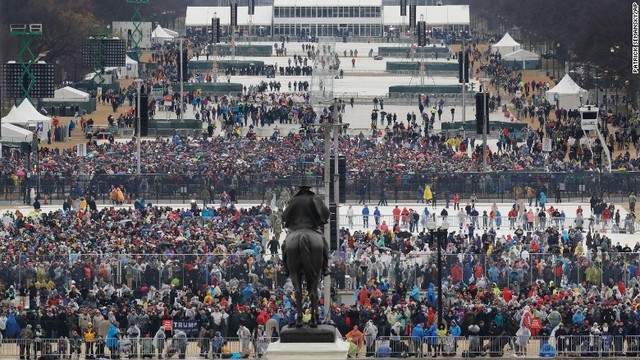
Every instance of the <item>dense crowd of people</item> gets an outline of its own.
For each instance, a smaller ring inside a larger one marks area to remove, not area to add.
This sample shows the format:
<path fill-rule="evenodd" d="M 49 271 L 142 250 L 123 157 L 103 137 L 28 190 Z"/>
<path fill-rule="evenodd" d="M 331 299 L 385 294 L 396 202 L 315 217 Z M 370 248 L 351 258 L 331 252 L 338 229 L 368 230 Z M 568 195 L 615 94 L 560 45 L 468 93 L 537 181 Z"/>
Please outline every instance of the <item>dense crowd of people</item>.
<path fill-rule="evenodd" d="M 171 337 L 180 345 L 180 336 L 200 338 L 202 351 L 207 354 L 214 344 L 239 337 L 238 353 L 261 352 L 284 325 L 294 320 L 297 310 L 292 299 L 293 286 L 283 273 L 279 250 L 282 227 L 279 210 L 264 205 L 243 209 L 228 205 L 202 207 L 195 203 L 188 209 L 173 209 L 136 202 L 132 208 L 97 208 L 94 201 L 81 199 L 70 207 L 51 212 L 4 212 L 1 223 L 0 246 L 3 250 L 0 268 L 4 310 L 0 320 L 0 330 L 5 337 L 25 340 L 61 338 L 77 348 L 84 342 L 86 354 L 126 354 L 141 351 L 147 340 L 162 344 Z M 444 308 L 442 326 L 437 318 L 437 240 L 427 231 L 409 227 L 403 214 L 388 225 L 379 223 L 373 230 L 343 227 L 340 248 L 331 257 L 332 278 L 337 288 L 353 291 L 354 306 L 342 305 L 334 292 L 331 318 L 340 332 L 351 341 L 354 351 L 370 354 L 387 349 L 398 356 L 402 352 L 444 355 L 456 349 L 442 345 L 463 337 L 484 339 L 480 347 L 466 351 L 502 354 L 511 339 L 538 335 L 559 352 L 599 351 L 606 336 L 621 336 L 619 344 L 611 344 L 610 352 L 631 351 L 635 335 L 640 335 L 636 306 L 640 293 L 638 243 L 633 250 L 627 245 L 613 244 L 604 232 L 580 224 L 536 222 L 535 227 L 529 228 L 525 201 L 514 203 L 515 221 L 507 234 L 495 231 L 493 219 L 486 230 L 481 230 L 481 220 L 474 220 L 473 206 L 464 219 L 465 228 L 447 233 L 446 241 L 441 240 Z M 192 328 L 164 332 L 163 321 L 192 322 Z M 586 350 L 570 336 L 595 336 L 599 339 Z M 45 355 L 45 347 L 25 349 Z M 523 352 L 526 344 L 517 343 L 515 348 Z M 419 214 L 420 223 L 430 214 Z M 211 352 L 222 352 L 220 345 Z"/>
<path fill-rule="evenodd" d="M 347 115 L 347 102 L 340 102 L 336 120 L 330 107 L 318 113 L 309 105 L 304 83 L 293 83 L 293 92 L 278 93 L 281 85 L 275 81 L 248 88 L 239 96 L 211 97 L 193 92 L 185 101 L 209 127 L 202 138 L 159 139 L 142 142 L 142 177 L 123 176 L 135 173 L 135 142 L 88 143 L 86 157 L 69 150 L 38 149 L 36 161 L 42 194 L 58 193 L 66 199 L 61 211 L 4 212 L 0 225 L 0 289 L 2 309 L 0 332 L 5 338 L 18 338 L 22 357 L 53 354 L 35 339 L 60 339 L 58 347 L 97 356 L 137 353 L 162 352 L 169 337 L 183 355 L 187 337 L 199 338 L 201 354 L 264 354 L 267 344 L 300 312 L 292 298 L 293 286 L 284 274 L 279 254 L 282 225 L 279 212 L 286 204 L 288 189 L 279 191 L 280 202 L 275 202 L 276 179 L 294 179 L 302 175 L 322 176 L 324 147 L 320 128 L 312 126 L 326 119 L 340 123 Z M 449 232 L 443 242 L 424 229 L 428 212 L 395 213 L 391 223 L 379 222 L 372 208 L 372 230 L 343 225 L 339 248 L 331 257 L 333 287 L 353 292 L 354 306 L 344 305 L 332 291 L 331 314 L 324 314 L 351 343 L 350 353 L 449 355 L 456 352 L 460 337 L 470 338 L 467 355 L 502 355 L 508 345 L 523 356 L 530 336 L 538 336 L 549 353 L 586 353 L 637 354 L 640 331 L 640 246 L 614 244 L 603 229 L 591 225 L 608 220 L 628 229 L 603 200 L 595 199 L 584 222 L 565 223 L 559 213 L 546 213 L 544 191 L 560 191 L 559 183 L 551 189 L 524 187 L 513 205 L 501 215 L 498 209 L 476 210 L 477 198 L 474 192 L 462 210 L 453 191 L 441 190 L 448 183 L 476 183 L 479 192 L 509 193 L 519 184 L 531 185 L 532 179 L 513 176 L 508 171 L 535 170 L 596 173 L 602 163 L 602 145 L 591 147 L 581 144 L 575 112 L 559 112 L 554 120 L 547 119 L 552 108 L 541 97 L 545 84 L 523 84 L 521 76 L 505 70 L 495 58 L 482 68 L 494 78 L 492 85 L 511 94 L 523 91 L 515 106 L 523 117 L 542 117 L 544 126 L 537 132 L 502 128 L 498 151 L 487 154 L 491 173 L 470 178 L 463 173 L 483 170 L 483 153 L 473 139 L 432 133 L 428 113 L 442 107 L 423 98 L 417 116 L 391 116 L 356 136 L 343 133 L 339 140 L 340 153 L 345 154 L 350 183 L 356 187 L 363 203 L 369 182 L 358 183 L 361 178 L 380 182 L 380 205 L 386 205 L 387 187 L 412 187 L 422 202 L 431 201 L 436 212 L 436 192 L 445 202 L 444 210 L 457 203 L 458 231 Z M 40 195 L 28 190 L 33 164 L 17 150 L 3 149 L 1 174 L 3 194 L 22 193 L 29 204 L 39 203 Z M 177 80 L 177 47 L 158 47 L 151 60 L 156 64 L 146 85 L 166 87 Z M 155 206 L 144 201 L 149 193 L 183 193 L 183 184 L 190 184 L 185 193 L 200 195 L 187 210 Z M 237 195 L 256 185 L 263 186 L 262 205 L 242 209 L 237 204 Z M 640 160 L 628 152 L 614 159 L 613 168 L 637 171 Z M 103 95 L 116 109 L 127 99 L 132 103 L 133 87 Z M 241 128 L 273 127 L 273 137 L 261 138 L 241 135 Z M 131 200 L 132 208 L 97 207 L 95 198 L 106 193 L 116 206 Z M 620 146 L 637 145 L 638 136 L 631 132 L 621 137 Z M 300 124 L 300 130 L 281 134 L 278 125 Z M 437 292 L 443 293 L 443 319 L 437 318 Z M 165 327 L 165 321 L 194 324 L 172 331 Z M 542 152 L 542 137 L 553 138 L 552 152 Z M 226 340 L 238 338 L 240 349 L 230 350 Z M 436 268 L 438 247 L 444 256 L 441 269 Z M 510 230 L 497 231 L 503 216 Z M 502 104 L 499 95 L 492 100 L 495 110 Z M 441 271 L 443 288 L 435 288 Z M 428 198 L 424 184 L 433 184 Z M 600 190 L 594 179 L 592 191 Z M 217 126 L 225 131 L 218 137 Z"/>

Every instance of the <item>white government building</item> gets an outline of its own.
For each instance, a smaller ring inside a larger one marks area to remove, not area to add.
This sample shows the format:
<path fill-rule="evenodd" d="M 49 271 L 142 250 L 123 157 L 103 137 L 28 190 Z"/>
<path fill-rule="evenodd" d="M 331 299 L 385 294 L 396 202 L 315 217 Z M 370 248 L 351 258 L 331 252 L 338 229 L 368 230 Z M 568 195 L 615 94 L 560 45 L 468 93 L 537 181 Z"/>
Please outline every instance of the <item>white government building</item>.
<path fill-rule="evenodd" d="M 273 0 L 273 6 L 256 5 L 254 15 L 248 15 L 248 6 L 238 6 L 237 16 L 238 26 L 236 30 L 239 35 L 265 35 L 298 37 L 305 36 L 382 37 L 409 31 L 409 7 L 407 6 L 406 16 L 401 16 L 399 5 L 383 5 L 382 0 Z M 419 5 L 416 10 L 416 21 L 425 20 L 428 29 L 437 29 L 445 31 L 460 31 L 469 29 L 470 21 L 469 5 L 437 5 L 433 6 Z M 209 31 L 213 16 L 220 18 L 221 27 L 224 33 L 229 34 L 230 16 L 230 6 L 188 6 L 186 12 L 185 27 Z"/>

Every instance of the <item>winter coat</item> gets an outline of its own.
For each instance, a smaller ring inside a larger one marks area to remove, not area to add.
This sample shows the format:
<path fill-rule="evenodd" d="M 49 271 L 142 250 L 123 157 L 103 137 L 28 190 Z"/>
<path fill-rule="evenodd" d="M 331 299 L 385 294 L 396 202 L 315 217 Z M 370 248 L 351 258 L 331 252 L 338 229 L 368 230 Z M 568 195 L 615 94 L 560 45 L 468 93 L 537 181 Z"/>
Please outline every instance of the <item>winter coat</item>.
<path fill-rule="evenodd" d="M 434 285 L 435 284 L 431 283 L 429 284 L 429 288 L 427 292 L 427 300 L 430 306 L 435 306 L 437 301 L 435 292 Z"/>
<path fill-rule="evenodd" d="M 438 343 L 438 333 L 437 328 L 435 324 L 434 324 L 429 327 L 429 328 L 424 334 L 425 342 L 430 345 L 437 345 Z"/>
<path fill-rule="evenodd" d="M 412 341 L 417 342 L 421 342 L 423 337 L 424 337 L 424 330 L 421 324 L 417 324 L 412 330 L 411 334 L 412 338 Z"/>
<path fill-rule="evenodd" d="M 13 315 L 9 315 L 6 321 L 6 325 L 5 336 L 8 338 L 13 338 L 17 337 L 21 330 L 19 325 L 17 321 Z"/>
<path fill-rule="evenodd" d="M 461 328 L 460 328 L 455 320 L 452 320 L 452 326 L 450 326 L 450 332 L 452 336 L 457 337 L 461 336 Z"/>
<path fill-rule="evenodd" d="M 107 334 L 106 342 L 106 346 L 111 349 L 112 348 L 118 348 L 120 344 L 118 330 L 112 323 Z"/>

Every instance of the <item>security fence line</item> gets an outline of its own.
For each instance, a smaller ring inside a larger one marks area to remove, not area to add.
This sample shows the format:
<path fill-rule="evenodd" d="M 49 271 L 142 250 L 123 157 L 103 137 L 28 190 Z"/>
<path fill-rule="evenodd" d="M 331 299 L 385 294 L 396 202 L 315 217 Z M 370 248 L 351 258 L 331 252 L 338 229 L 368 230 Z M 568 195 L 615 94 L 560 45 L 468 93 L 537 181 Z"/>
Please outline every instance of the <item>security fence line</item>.
<path fill-rule="evenodd" d="M 425 336 L 420 338 L 408 336 L 391 338 L 385 337 L 376 338 L 375 349 L 375 355 L 382 357 L 387 354 L 388 349 L 390 357 L 415 357 L 419 358 L 434 357 L 453 357 L 457 358 L 490 357 L 525 357 L 532 358 L 549 357 L 592 357 L 639 356 L 640 336 L 616 336 L 605 334 L 595 334 L 582 336 L 564 335 L 555 337 L 545 336 L 478 336 L 456 337 L 452 336 L 436 337 Z M 383 343 L 389 346 L 384 354 L 380 354 L 380 346 Z"/>
<path fill-rule="evenodd" d="M 426 336 L 378 337 L 372 342 L 367 340 L 349 339 L 353 344 L 350 352 L 359 358 L 371 356 L 384 357 L 408 357 L 417 358 L 440 357 L 466 358 L 481 357 L 525 357 L 529 358 L 550 357 L 617 357 L 621 356 L 634 357 L 640 356 L 640 336 L 612 336 L 605 333 L 581 336 L 564 335 L 555 337 L 545 336 L 476 336 L 456 337 L 452 336 L 432 337 Z M 5 339 L 0 347 L 0 357 L 25 358 L 32 356 L 48 356 L 52 358 L 66 359 L 75 356 L 93 358 L 117 356 L 136 358 L 163 356 L 204 356 L 215 358 L 228 358 L 236 353 L 251 358 L 256 358 L 264 355 L 269 344 L 279 338 L 258 337 L 244 338 L 226 338 L 222 347 L 214 346 L 215 342 L 210 338 L 196 338 L 155 340 L 151 337 L 143 338 L 120 338 L 117 346 L 107 340 L 98 339 L 92 342 L 86 342 L 81 339 Z"/>
<path fill-rule="evenodd" d="M 640 193 L 640 172 L 621 172 L 607 173 L 585 172 L 580 173 L 521 171 L 493 173 L 462 173 L 438 174 L 427 172 L 415 173 L 405 172 L 401 169 L 393 169 L 392 174 L 376 173 L 368 176 L 359 170 L 347 168 L 345 191 L 348 202 L 362 200 L 369 204 L 377 202 L 383 191 L 388 202 L 416 201 L 422 198 L 421 186 L 429 185 L 435 193 L 439 204 L 444 204 L 447 193 L 450 198 L 459 193 L 463 205 L 474 193 L 480 202 L 489 202 L 511 203 L 516 199 L 526 198 L 526 186 L 538 190 L 544 190 L 550 203 L 557 203 L 557 197 L 563 202 L 588 201 L 591 196 L 603 194 L 606 202 L 626 202 L 630 192 Z M 142 198 L 148 201 L 186 203 L 193 199 L 201 201 L 202 190 L 214 188 L 215 192 L 207 202 L 219 203 L 219 194 L 234 187 L 238 199 L 268 202 L 265 196 L 268 189 L 296 188 L 299 183 L 299 175 L 275 178 L 269 174 L 228 178 L 223 181 L 203 175 L 167 174 L 125 174 L 111 175 L 103 174 L 70 176 L 46 174 L 36 175 L 16 181 L 6 176 L 0 178 L 0 199 L 16 201 L 28 196 L 27 190 L 32 186 L 42 198 L 46 195 L 50 201 L 81 197 L 91 193 L 99 203 L 106 204 L 112 203 L 108 193 L 115 186 L 122 188 L 127 198 Z M 306 162 L 303 155 L 298 161 L 297 166 L 301 172 L 309 171 L 315 174 L 320 174 L 321 164 Z M 318 175 L 312 184 L 317 191 L 324 188 L 323 176 Z"/>
<path fill-rule="evenodd" d="M 30 255 L 31 262 L 24 260 L 19 251 L 16 258 L 6 255 L 0 257 L 0 279 L 6 284 L 14 284 L 18 288 L 34 285 L 39 292 L 35 299 L 17 294 L 11 301 L 15 306 L 38 306 L 42 295 L 54 289 L 66 293 L 73 283 L 79 288 L 92 288 L 94 284 L 107 293 L 114 293 L 124 295 L 124 291 L 135 292 L 144 287 L 157 289 L 156 296 L 162 297 L 169 285 L 209 284 L 226 282 L 228 287 L 239 286 L 241 281 L 263 285 L 272 290 L 284 286 L 287 280 L 282 268 L 280 256 L 272 254 L 269 262 L 261 261 L 251 250 L 240 253 L 178 254 L 88 254 L 66 253 L 54 255 Z M 499 288 L 508 287 L 514 282 L 529 283 L 538 280 L 553 281 L 557 284 L 578 284 L 585 281 L 590 285 L 599 285 L 609 278 L 621 281 L 628 287 L 631 279 L 639 274 L 631 274 L 624 264 L 640 260 L 640 253 L 609 250 L 610 262 L 599 263 L 581 255 L 580 262 L 571 257 L 576 254 L 561 255 L 559 248 L 534 247 L 524 243 L 516 261 L 504 265 L 500 253 L 451 253 L 446 250 L 442 253 L 442 272 L 448 281 L 468 284 L 475 281 L 479 286 L 492 287 L 494 282 Z M 401 279 L 410 287 L 414 285 L 426 290 L 430 281 L 436 283 L 435 272 L 430 271 L 430 266 L 438 261 L 436 251 L 413 250 L 411 256 L 397 257 L 403 250 L 380 249 L 395 258 L 369 264 L 350 259 L 352 250 L 347 248 L 346 259 L 339 258 L 337 254 L 332 255 L 332 282 L 338 290 L 354 291 L 372 279 L 379 281 L 387 280 L 392 285 Z M 93 269 L 89 274 L 85 269 Z"/>
<path fill-rule="evenodd" d="M 503 229 L 516 230 L 517 226 L 521 226 L 524 231 L 544 230 L 548 227 L 554 226 L 560 229 L 571 227 L 578 227 L 584 230 L 618 233 L 635 233 L 635 225 L 633 221 L 627 221 L 622 218 L 617 223 L 613 218 L 602 220 L 599 216 L 592 219 L 588 217 L 538 217 L 536 212 L 533 224 L 529 223 L 520 216 L 510 218 L 505 214 L 497 218 L 465 215 L 459 217 L 450 205 L 449 215 L 445 216 L 433 213 L 429 214 L 429 220 L 435 221 L 438 226 L 446 221 L 450 225 L 450 229 L 455 228 L 467 232 L 469 226 L 473 226 L 475 230 L 488 229 Z M 363 228 L 373 230 L 384 222 L 390 229 L 397 223 L 402 230 L 409 231 L 416 233 L 426 228 L 426 219 L 420 212 L 420 219 L 416 222 L 411 221 L 409 216 L 382 215 L 378 217 L 371 214 L 367 216 L 358 214 L 362 207 L 358 206 L 354 211 L 354 215 L 350 216 L 341 214 L 339 224 L 344 227 L 355 228 Z M 404 207 L 413 209 L 419 212 L 426 207 L 436 212 L 429 204 L 415 203 Z"/>

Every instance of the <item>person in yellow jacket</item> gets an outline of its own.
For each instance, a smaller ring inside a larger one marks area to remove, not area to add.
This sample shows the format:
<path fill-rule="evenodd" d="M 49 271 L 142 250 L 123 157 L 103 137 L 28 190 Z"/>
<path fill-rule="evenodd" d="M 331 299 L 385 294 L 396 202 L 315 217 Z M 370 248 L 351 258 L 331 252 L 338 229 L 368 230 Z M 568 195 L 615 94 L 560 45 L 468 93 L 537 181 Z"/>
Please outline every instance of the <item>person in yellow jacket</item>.
<path fill-rule="evenodd" d="M 496 297 L 500 297 L 501 293 L 501 291 L 498 287 L 496 283 L 494 282 L 492 285 L 492 291 Z"/>
<path fill-rule="evenodd" d="M 444 350 L 443 341 L 448 332 L 448 330 L 444 322 L 443 322 L 438 325 L 437 329 L 438 339 L 438 348 L 435 355 L 439 355 L 444 354 Z"/>
<path fill-rule="evenodd" d="M 426 185 L 424 189 L 423 198 L 425 201 L 426 202 L 430 202 L 432 199 L 433 195 L 431 189 L 429 185 Z"/>
<path fill-rule="evenodd" d="M 94 344 L 96 336 L 96 332 L 93 327 L 92 323 L 88 323 L 87 328 L 84 333 L 85 349 L 85 356 L 88 358 L 93 358 L 94 352 Z"/>
<path fill-rule="evenodd" d="M 87 202 L 85 198 L 83 196 L 80 200 L 80 204 L 79 206 L 81 211 L 85 211 L 87 207 Z"/>
<path fill-rule="evenodd" d="M 212 304 L 214 299 L 213 298 L 209 290 L 204 298 L 203 303 L 204 304 Z"/>

